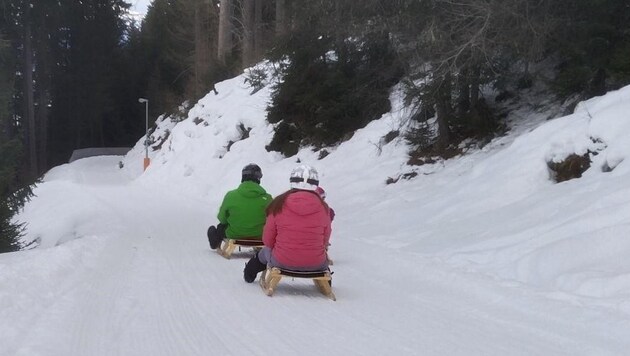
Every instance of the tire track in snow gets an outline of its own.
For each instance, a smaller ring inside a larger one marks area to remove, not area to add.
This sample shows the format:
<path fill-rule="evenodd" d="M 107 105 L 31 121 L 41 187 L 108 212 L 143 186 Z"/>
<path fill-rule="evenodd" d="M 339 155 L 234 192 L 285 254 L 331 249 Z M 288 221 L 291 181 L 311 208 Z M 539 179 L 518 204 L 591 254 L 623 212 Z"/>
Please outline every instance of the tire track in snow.
<path fill-rule="evenodd" d="M 196 354 L 195 342 L 187 342 L 188 335 L 192 334 L 189 329 L 193 323 L 194 309 L 188 306 L 181 307 L 188 299 L 182 295 L 181 279 L 181 270 L 177 268 L 178 260 L 173 261 L 172 256 L 182 257 L 175 252 L 178 244 L 168 243 L 176 237 L 169 233 L 170 229 L 165 228 L 166 224 L 176 222 L 167 214 L 163 214 L 159 208 L 161 201 L 154 199 L 148 194 L 135 196 L 131 200 L 144 202 L 143 206 L 130 205 L 122 208 L 108 202 L 112 197 L 100 197 L 103 204 L 108 205 L 122 217 L 123 226 L 127 227 L 127 235 L 118 237 L 119 243 L 111 247 L 111 256 L 116 256 L 114 261 L 105 257 L 101 264 L 104 269 L 113 264 L 119 266 L 109 277 L 111 288 L 98 288 L 110 291 L 103 299 L 122 300 L 118 303 L 108 302 L 111 308 L 103 309 L 102 303 L 96 303 L 93 308 L 104 310 L 113 315 L 102 332 L 112 334 L 105 338 L 120 340 L 118 354 L 143 354 L 147 352 L 153 355 L 189 354 Z M 86 313 L 85 324 L 93 323 L 92 318 Z M 178 207 L 178 213 L 186 213 L 185 207 Z M 132 191 L 120 193 L 127 199 Z M 88 342 L 83 348 L 90 350 L 93 346 Z M 146 215 L 146 211 L 155 211 L 155 214 Z M 91 335 L 93 331 L 87 331 L 87 337 Z M 121 252 L 124 258 L 120 262 Z M 103 355 L 110 354 L 106 350 Z"/>

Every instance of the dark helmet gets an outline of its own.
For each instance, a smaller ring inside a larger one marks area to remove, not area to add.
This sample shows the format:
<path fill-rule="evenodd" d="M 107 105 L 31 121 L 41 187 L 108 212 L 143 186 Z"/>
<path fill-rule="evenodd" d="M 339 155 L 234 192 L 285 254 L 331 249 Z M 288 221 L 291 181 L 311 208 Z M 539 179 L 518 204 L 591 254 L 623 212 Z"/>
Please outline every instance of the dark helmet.
<path fill-rule="evenodd" d="M 258 165 L 251 163 L 247 165 L 242 169 L 242 182 L 247 181 L 253 181 L 257 183 L 260 183 L 260 179 L 263 177 L 261 168 Z"/>

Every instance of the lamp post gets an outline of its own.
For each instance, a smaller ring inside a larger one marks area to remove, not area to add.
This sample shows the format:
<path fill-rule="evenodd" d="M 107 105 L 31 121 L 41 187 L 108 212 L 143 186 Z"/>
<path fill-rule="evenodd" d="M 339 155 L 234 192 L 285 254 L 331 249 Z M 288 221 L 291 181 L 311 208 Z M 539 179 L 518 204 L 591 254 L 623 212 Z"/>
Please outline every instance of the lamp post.
<path fill-rule="evenodd" d="M 143 166 L 145 171 L 150 164 L 150 159 L 148 156 L 148 146 L 149 142 L 148 133 L 148 106 L 149 100 L 144 98 L 140 98 L 137 100 L 141 103 L 145 103 L 145 139 L 144 143 L 145 149 L 145 156 Z"/>

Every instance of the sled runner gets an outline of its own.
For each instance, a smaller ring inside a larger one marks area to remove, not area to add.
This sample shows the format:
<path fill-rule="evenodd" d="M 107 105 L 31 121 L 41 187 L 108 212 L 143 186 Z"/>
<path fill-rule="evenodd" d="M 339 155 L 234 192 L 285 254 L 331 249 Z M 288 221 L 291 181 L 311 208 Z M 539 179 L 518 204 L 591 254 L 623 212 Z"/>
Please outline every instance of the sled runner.
<path fill-rule="evenodd" d="M 278 284 L 283 277 L 302 278 L 312 279 L 318 290 L 327 297 L 336 302 L 336 297 L 332 291 L 331 284 L 331 274 L 329 270 L 308 272 L 286 270 L 275 267 L 271 267 L 263 271 L 260 280 L 261 287 L 267 296 L 272 296 Z"/>
<path fill-rule="evenodd" d="M 220 255 L 227 259 L 229 259 L 236 248 L 247 247 L 256 250 L 260 249 L 264 247 L 262 240 L 256 239 L 224 239 L 220 247 L 217 251 Z"/>

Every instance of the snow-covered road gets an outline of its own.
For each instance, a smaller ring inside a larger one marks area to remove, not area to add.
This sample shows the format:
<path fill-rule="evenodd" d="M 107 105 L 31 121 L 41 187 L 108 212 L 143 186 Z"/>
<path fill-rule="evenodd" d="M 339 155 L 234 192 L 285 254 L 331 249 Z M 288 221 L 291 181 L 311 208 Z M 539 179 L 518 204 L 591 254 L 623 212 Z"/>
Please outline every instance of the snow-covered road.
<path fill-rule="evenodd" d="M 363 243 L 360 234 L 354 235 L 350 231 L 367 232 L 374 221 L 355 226 L 345 219 L 341 222 L 330 253 L 335 261 L 333 283 L 338 302 L 328 300 L 306 281 L 283 280 L 273 298 L 265 296 L 257 285 L 242 281 L 242 270 L 249 253 L 237 254 L 229 261 L 210 251 L 204 233 L 216 208 L 204 201 L 126 180 L 116 168 L 115 158 L 93 158 L 62 167 L 66 171 L 42 186 L 39 193 L 44 200 L 61 193 L 70 205 L 69 214 L 80 213 L 86 201 L 96 210 L 91 221 L 72 226 L 83 237 L 52 248 L 0 255 L 0 355 L 297 355 L 623 355 L 630 349 L 629 316 L 560 299 L 556 300 L 531 288 L 455 268 L 436 257 L 415 253 L 387 243 Z M 64 213 L 56 213 L 57 219 L 64 219 Z"/>

